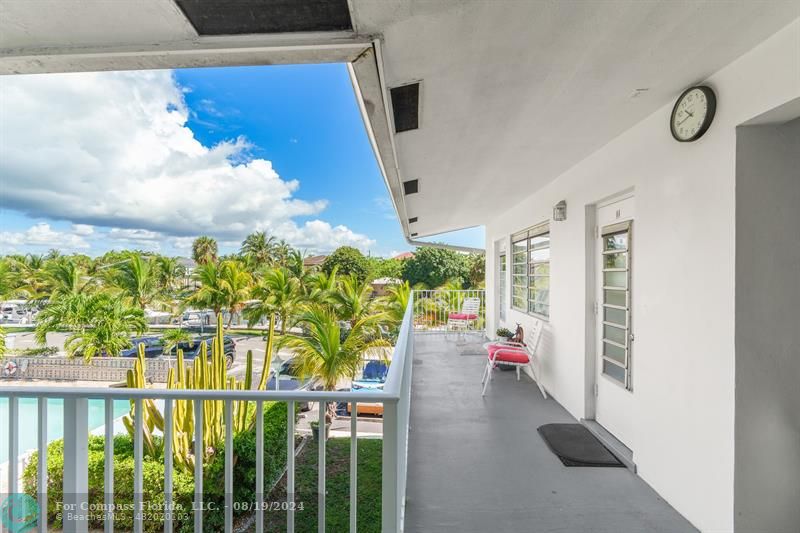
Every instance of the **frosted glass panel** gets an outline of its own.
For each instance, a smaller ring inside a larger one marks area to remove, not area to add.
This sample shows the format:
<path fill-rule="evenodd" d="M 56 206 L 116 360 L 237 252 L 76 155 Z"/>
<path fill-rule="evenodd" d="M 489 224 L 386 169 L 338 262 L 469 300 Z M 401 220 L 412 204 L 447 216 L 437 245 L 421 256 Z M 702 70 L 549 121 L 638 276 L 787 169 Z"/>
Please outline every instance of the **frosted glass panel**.
<path fill-rule="evenodd" d="M 604 321 L 620 325 L 624 327 L 627 326 L 627 311 L 611 308 L 604 308 Z"/>
<path fill-rule="evenodd" d="M 604 359 L 603 364 L 603 373 L 624 385 L 625 383 L 625 372 L 624 368 L 616 365 Z"/>
<path fill-rule="evenodd" d="M 620 253 L 608 254 L 604 256 L 604 268 L 627 268 L 627 252 Z"/>
<path fill-rule="evenodd" d="M 622 345 L 627 346 L 626 339 L 626 330 L 611 326 L 607 325 L 603 325 L 603 338 L 607 339 Z"/>
<path fill-rule="evenodd" d="M 604 245 L 604 249 L 609 250 L 626 249 L 628 242 L 628 233 L 621 233 L 619 234 L 611 235 L 603 237 Z"/>
<path fill-rule="evenodd" d="M 623 290 L 610 290 L 606 289 L 608 290 L 604 290 L 604 303 L 623 307 L 627 305 L 626 298 L 626 292 Z"/>
<path fill-rule="evenodd" d="M 611 287 L 627 288 L 627 272 L 604 272 L 603 275 L 604 282 L 604 286 Z"/>
<path fill-rule="evenodd" d="M 619 347 L 605 342 L 603 344 L 603 355 L 604 355 L 613 359 L 624 365 L 626 357 L 625 349 Z"/>

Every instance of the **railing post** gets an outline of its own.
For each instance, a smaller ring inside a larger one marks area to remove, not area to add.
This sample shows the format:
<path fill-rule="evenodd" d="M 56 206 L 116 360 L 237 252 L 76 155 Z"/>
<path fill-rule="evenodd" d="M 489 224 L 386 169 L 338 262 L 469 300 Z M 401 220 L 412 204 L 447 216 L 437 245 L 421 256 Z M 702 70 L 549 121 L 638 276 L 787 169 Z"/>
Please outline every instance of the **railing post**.
<path fill-rule="evenodd" d="M 399 533 L 399 509 L 398 470 L 399 466 L 398 427 L 398 403 L 385 401 L 383 415 L 383 438 L 382 461 L 382 533 Z M 405 363 L 411 364 L 412 360 Z"/>
<path fill-rule="evenodd" d="M 86 533 L 88 529 L 88 522 L 86 512 L 88 501 L 88 400 L 84 398 L 64 398 L 64 456 L 63 479 L 63 529 L 64 533 Z"/>

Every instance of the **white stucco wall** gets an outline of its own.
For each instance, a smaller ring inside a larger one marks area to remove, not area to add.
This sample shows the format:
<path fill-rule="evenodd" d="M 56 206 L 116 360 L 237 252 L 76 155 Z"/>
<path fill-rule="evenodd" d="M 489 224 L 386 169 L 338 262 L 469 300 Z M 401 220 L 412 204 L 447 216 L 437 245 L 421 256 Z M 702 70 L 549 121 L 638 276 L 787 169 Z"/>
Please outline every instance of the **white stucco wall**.
<path fill-rule="evenodd" d="M 734 529 L 734 410 L 735 180 L 736 126 L 800 95 L 800 19 L 791 24 L 704 82 L 716 90 L 718 101 L 716 119 L 705 137 L 694 143 L 676 143 L 669 133 L 671 102 L 557 178 L 486 224 L 487 243 L 549 218 L 554 204 L 563 199 L 568 202 L 568 221 L 551 223 L 551 314 L 543 350 L 543 383 L 556 399 L 577 418 L 585 417 L 591 404 L 585 379 L 587 352 L 594 354 L 594 338 L 587 339 L 587 321 L 592 322 L 586 282 L 594 278 L 587 268 L 586 249 L 593 221 L 587 221 L 587 206 L 632 188 L 636 205 L 633 297 L 634 359 L 634 399 L 632 447 L 639 474 L 701 531 L 727 532 Z M 526 176 L 537 173 L 535 159 L 517 175 L 520 190 L 525 190 Z M 507 324 L 530 322 L 529 316 L 509 309 Z M 494 287 L 494 256 L 487 254 L 487 287 Z M 494 305 L 494 294 L 487 295 L 490 310 Z M 497 324 L 488 323 L 491 332 Z"/>
<path fill-rule="evenodd" d="M 749 126 L 738 129 L 736 183 L 736 328 L 735 523 L 737 531 L 755 531 L 776 533 L 800 531 L 800 366 L 800 205 L 800 118 L 779 126 Z"/>

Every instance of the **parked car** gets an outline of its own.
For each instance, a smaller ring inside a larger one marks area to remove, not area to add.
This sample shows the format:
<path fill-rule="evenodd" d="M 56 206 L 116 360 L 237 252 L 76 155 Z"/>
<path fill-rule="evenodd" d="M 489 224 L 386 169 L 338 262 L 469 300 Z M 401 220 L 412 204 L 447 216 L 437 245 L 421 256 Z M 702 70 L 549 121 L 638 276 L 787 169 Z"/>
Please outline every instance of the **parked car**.
<path fill-rule="evenodd" d="M 360 391 L 365 392 L 382 390 L 388 374 L 388 365 L 385 361 L 373 360 L 367 362 L 364 367 L 361 378 L 353 381 L 351 388 L 353 392 Z M 379 416 L 383 416 L 383 404 L 379 402 L 357 402 L 357 415 L 367 414 Z M 348 403 L 344 406 L 344 412 L 349 415 L 352 409 L 352 404 Z M 340 406 L 337 406 L 337 412 L 340 412 Z"/>
<path fill-rule="evenodd" d="M 152 358 L 159 357 L 166 354 L 164 354 L 165 343 L 162 337 L 148 336 L 150 337 L 136 337 L 132 339 L 133 346 L 121 352 L 121 356 L 126 357 L 135 357 L 138 352 L 138 348 L 139 344 L 144 344 L 145 348 L 145 358 Z M 200 354 L 201 344 L 205 342 L 209 355 L 211 351 L 212 336 L 194 338 L 189 341 L 180 343 L 177 347 L 172 349 L 169 355 L 173 356 L 177 353 L 177 349 L 183 350 L 184 359 L 189 360 L 193 359 Z M 235 359 L 236 351 L 236 344 L 233 338 L 229 336 L 224 336 L 224 352 L 227 368 L 231 368 Z"/>
<path fill-rule="evenodd" d="M 315 382 L 312 378 L 307 377 L 303 378 L 291 375 L 284 375 L 282 369 L 281 372 L 278 390 L 282 391 L 299 390 L 311 390 Z M 266 390 L 276 390 L 276 377 L 274 373 L 269 379 L 266 386 Z M 310 410 L 309 402 L 298 402 L 300 410 L 304 412 Z M 283 369 L 284 364 L 280 367 Z"/>
<path fill-rule="evenodd" d="M 122 350 L 119 354 L 123 357 L 137 357 L 139 344 L 143 344 L 145 349 L 145 358 L 155 358 L 160 356 L 163 354 L 164 342 L 161 337 L 151 336 L 146 337 L 135 337 L 131 339 L 132 345 L 130 348 Z"/>
<path fill-rule="evenodd" d="M 195 338 L 188 342 L 180 343 L 177 348 L 182 350 L 186 360 L 190 360 L 200 355 L 201 348 L 201 343 L 205 343 L 209 354 L 211 353 L 211 346 L 213 339 L 213 335 Z M 236 344 L 233 338 L 229 336 L 223 336 L 223 349 L 226 360 L 227 368 L 231 368 L 235 359 L 236 349 Z M 173 350 L 173 355 L 177 350 Z"/>

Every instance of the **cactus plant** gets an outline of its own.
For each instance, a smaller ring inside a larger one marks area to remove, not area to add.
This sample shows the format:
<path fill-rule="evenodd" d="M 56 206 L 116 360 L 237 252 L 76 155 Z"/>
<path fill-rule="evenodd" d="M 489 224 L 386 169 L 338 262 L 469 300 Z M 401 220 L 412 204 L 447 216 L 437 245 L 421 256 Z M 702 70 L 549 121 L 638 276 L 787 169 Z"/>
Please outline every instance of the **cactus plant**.
<path fill-rule="evenodd" d="M 200 343 L 200 351 L 190 367 L 186 365 L 183 352 L 178 350 L 175 368 L 168 369 L 167 388 L 181 390 L 250 390 L 252 383 L 253 353 L 247 351 L 245 377 L 243 381 L 227 375 L 227 362 L 225 358 L 222 318 L 221 313 L 217 318 L 216 334 L 212 341 L 210 355 L 206 343 Z M 192 471 L 194 464 L 193 443 L 195 427 L 194 404 L 193 400 L 174 400 L 173 405 L 173 452 L 176 466 L 186 471 Z M 225 440 L 225 402 L 220 400 L 205 400 L 203 404 L 203 448 L 210 457 Z M 146 453 L 155 454 L 152 436 L 154 428 L 163 431 L 164 419 L 151 399 L 143 402 L 145 447 Z M 254 410 L 248 401 L 233 401 L 232 431 L 236 434 L 254 427 Z M 128 371 L 128 386 L 132 388 L 144 388 L 144 352 L 142 346 L 133 369 Z M 133 436 L 133 418 L 135 403 L 132 401 L 131 414 L 123 419 L 126 427 Z"/>
<path fill-rule="evenodd" d="M 157 451 L 152 437 L 155 429 L 163 432 L 164 426 L 164 419 L 152 399 L 146 399 L 142 401 L 143 421 L 143 430 L 144 446 L 145 452 L 151 455 L 155 455 Z M 145 375 L 144 371 L 145 363 L 145 359 L 144 344 L 139 344 L 137 355 L 133 368 L 127 371 L 126 382 L 127 388 L 146 388 Z M 131 436 L 133 436 L 135 428 L 134 423 L 136 401 L 130 400 L 131 407 L 130 414 L 123 417 L 123 423 Z"/>

